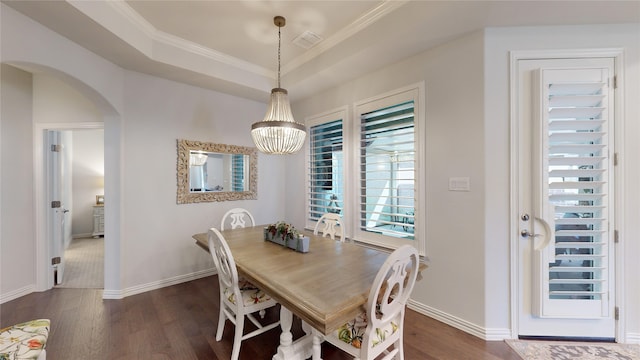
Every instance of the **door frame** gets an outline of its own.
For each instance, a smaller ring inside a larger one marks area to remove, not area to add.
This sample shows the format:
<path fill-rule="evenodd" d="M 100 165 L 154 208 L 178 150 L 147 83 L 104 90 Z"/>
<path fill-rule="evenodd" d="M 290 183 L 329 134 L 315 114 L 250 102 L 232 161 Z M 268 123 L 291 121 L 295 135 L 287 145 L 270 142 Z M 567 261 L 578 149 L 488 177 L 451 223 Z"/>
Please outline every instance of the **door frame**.
<path fill-rule="evenodd" d="M 533 50 L 509 51 L 509 100 L 510 108 L 509 112 L 510 138 L 510 212 L 509 228 L 510 260 L 510 298 L 511 338 L 517 339 L 519 332 L 519 320 L 518 311 L 520 304 L 518 288 L 518 280 L 520 276 L 518 262 L 519 221 L 519 167 L 520 161 L 519 142 L 520 130 L 518 100 L 518 60 L 537 60 L 567 58 L 613 58 L 617 80 L 616 94 L 614 106 L 615 146 L 614 152 L 618 154 L 623 147 L 624 119 L 624 73 L 624 50 L 620 48 L 606 48 L 600 49 Z M 614 229 L 620 233 L 624 234 L 624 209 L 623 166 L 619 163 L 614 169 L 614 185 L 615 190 L 614 207 L 616 215 Z M 624 242 L 615 243 L 615 277 L 616 307 L 620 308 L 620 313 L 624 314 L 624 255 Z M 625 321 L 623 315 L 616 321 L 615 332 L 616 342 L 625 342 Z"/>
<path fill-rule="evenodd" d="M 104 123 L 100 122 L 80 122 L 78 123 L 39 123 L 34 126 L 33 138 L 34 150 L 33 154 L 34 174 L 34 201 L 36 248 L 36 287 L 37 291 L 44 291 L 50 289 L 54 286 L 54 282 L 53 271 L 51 271 L 51 259 L 53 250 L 50 241 L 48 241 L 48 227 L 47 222 L 48 212 L 47 201 L 49 194 L 47 183 L 49 175 L 47 173 L 47 154 L 44 146 L 46 142 L 44 134 L 50 130 L 66 131 L 71 130 L 104 129 Z"/>

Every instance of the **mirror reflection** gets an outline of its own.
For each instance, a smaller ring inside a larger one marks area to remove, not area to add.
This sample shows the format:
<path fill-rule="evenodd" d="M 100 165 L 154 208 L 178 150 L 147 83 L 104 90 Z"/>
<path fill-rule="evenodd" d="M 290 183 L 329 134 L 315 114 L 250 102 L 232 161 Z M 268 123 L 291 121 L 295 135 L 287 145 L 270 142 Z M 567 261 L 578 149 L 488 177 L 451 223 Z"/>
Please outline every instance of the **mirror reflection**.
<path fill-rule="evenodd" d="M 189 160 L 189 183 L 191 192 L 226 191 L 239 192 L 248 191 L 248 181 L 249 167 L 249 155 L 237 154 L 218 153 L 198 151 L 191 150 Z"/>
<path fill-rule="evenodd" d="M 204 202 L 253 199 L 257 199 L 257 149 L 250 147 L 212 143 L 187 140 L 177 140 L 178 151 L 177 172 L 177 204 Z"/>

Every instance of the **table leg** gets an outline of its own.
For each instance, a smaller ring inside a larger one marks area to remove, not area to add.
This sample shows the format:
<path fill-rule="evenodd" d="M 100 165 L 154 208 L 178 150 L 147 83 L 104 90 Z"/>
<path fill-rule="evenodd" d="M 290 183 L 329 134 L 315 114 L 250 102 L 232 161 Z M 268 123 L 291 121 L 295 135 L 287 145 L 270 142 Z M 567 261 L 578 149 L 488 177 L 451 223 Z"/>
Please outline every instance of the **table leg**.
<path fill-rule="evenodd" d="M 280 323 L 282 331 L 280 338 L 280 344 L 275 355 L 272 358 L 272 360 L 305 360 L 312 356 L 311 352 L 312 350 L 312 336 L 308 334 L 299 339 L 294 342 L 292 341 L 293 337 L 291 331 L 293 319 L 293 315 L 290 310 L 283 306 L 281 306 L 280 315 Z"/>
<path fill-rule="evenodd" d="M 312 327 L 307 323 L 303 319 L 302 324 L 302 328 L 306 335 L 312 337 L 312 360 L 321 360 L 321 345 L 324 340 L 324 335 L 320 332 Z"/>
<path fill-rule="evenodd" d="M 313 332 L 313 341 L 312 352 L 313 352 L 312 356 L 312 360 L 322 360 L 321 357 L 321 345 L 324 339 L 324 337 L 321 333 L 314 329 Z"/>
<path fill-rule="evenodd" d="M 283 306 L 281 306 L 280 315 L 280 324 L 282 331 L 280 335 L 280 345 L 277 354 L 273 356 L 273 360 L 277 360 L 286 359 L 288 353 L 290 353 L 293 335 L 292 337 L 291 329 L 293 320 L 293 314 L 287 309 Z"/>

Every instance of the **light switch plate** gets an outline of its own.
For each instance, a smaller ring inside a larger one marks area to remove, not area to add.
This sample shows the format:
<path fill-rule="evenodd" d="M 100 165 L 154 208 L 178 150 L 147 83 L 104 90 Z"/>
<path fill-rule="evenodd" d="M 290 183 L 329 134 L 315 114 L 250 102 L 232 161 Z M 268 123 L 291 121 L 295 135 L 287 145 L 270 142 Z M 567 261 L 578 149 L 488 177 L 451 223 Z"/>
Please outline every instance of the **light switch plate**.
<path fill-rule="evenodd" d="M 453 177 L 449 178 L 449 191 L 470 191 L 470 181 L 469 177 Z"/>

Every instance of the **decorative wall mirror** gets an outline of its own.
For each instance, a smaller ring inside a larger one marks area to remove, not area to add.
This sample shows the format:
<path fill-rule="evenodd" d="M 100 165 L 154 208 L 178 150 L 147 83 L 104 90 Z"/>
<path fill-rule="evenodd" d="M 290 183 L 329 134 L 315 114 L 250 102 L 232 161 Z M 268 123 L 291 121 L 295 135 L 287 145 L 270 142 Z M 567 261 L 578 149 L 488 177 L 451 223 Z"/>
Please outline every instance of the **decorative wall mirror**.
<path fill-rule="evenodd" d="M 177 139 L 178 156 L 177 165 L 177 204 L 204 202 L 257 199 L 257 152 L 256 148 Z"/>

